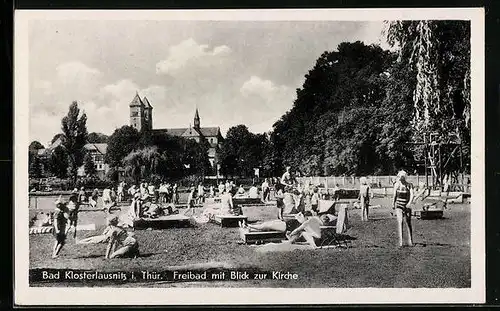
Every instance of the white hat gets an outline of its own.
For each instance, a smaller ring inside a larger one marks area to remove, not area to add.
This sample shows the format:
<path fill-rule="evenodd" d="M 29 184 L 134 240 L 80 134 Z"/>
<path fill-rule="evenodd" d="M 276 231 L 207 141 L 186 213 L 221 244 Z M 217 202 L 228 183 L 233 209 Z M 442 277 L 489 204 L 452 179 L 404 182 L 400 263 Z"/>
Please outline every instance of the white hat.
<path fill-rule="evenodd" d="M 397 177 L 399 178 L 403 177 L 401 178 L 405 178 L 407 175 L 407 174 L 404 170 L 402 170 L 398 172 Z"/>

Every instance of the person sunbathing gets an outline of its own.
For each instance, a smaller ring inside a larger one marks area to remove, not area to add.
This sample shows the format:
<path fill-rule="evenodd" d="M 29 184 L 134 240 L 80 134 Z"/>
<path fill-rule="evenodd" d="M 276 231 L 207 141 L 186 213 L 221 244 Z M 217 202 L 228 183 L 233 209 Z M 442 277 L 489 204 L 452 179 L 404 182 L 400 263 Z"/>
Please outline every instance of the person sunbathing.
<path fill-rule="evenodd" d="M 330 214 L 324 214 L 320 216 L 313 216 L 310 211 L 305 211 L 307 212 L 297 214 L 294 219 L 284 221 L 282 220 L 273 220 L 264 222 L 260 224 L 247 224 L 244 220 L 239 223 L 240 228 L 248 229 L 251 232 L 264 232 L 275 231 L 285 233 L 289 243 L 297 243 L 302 237 L 312 248 L 317 248 L 316 240 L 321 239 L 321 226 L 330 226 L 335 224 L 337 217 Z"/>
<path fill-rule="evenodd" d="M 172 203 L 167 204 L 165 207 L 160 204 L 151 203 L 148 208 L 144 213 L 144 216 L 150 218 L 157 218 L 163 216 L 170 215 L 178 213 L 178 210 L 176 209 L 174 204 Z"/>
<path fill-rule="evenodd" d="M 293 231 L 286 235 L 289 242 L 293 244 L 298 241 L 302 238 L 314 249 L 318 248 L 316 243 L 321 237 L 321 227 L 323 223 L 318 216 L 313 216 L 311 212 L 307 211 L 307 212 L 297 214 L 296 219 L 302 224 L 297 228 L 293 230 Z"/>

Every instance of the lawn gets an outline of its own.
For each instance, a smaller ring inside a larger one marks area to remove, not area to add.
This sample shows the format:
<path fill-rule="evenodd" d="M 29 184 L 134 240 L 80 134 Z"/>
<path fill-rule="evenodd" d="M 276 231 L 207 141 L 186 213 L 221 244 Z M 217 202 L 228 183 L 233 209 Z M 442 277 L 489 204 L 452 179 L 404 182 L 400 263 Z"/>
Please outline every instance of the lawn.
<path fill-rule="evenodd" d="M 128 283 L 120 286 L 147 286 L 218 287 L 223 286 L 242 287 L 351 287 L 414 288 L 418 287 L 437 288 L 463 288 L 470 287 L 471 272 L 470 249 L 470 204 L 451 204 L 445 212 L 445 218 L 440 220 L 413 220 L 415 247 L 397 248 L 396 223 L 388 208 L 375 208 L 371 210 L 371 220 L 365 224 L 360 221 L 359 210 L 349 210 L 350 227 L 348 234 L 354 238 L 351 247 L 347 249 L 337 248 L 314 250 L 302 250 L 267 252 L 258 252 L 259 247 L 240 244 L 238 228 L 222 228 L 213 224 L 203 224 L 196 227 L 162 230 L 136 230 L 142 256 L 135 259 L 104 260 L 105 245 L 76 245 L 70 237 L 59 258 L 51 260 L 52 234 L 30 235 L 30 269 L 38 269 L 87 269 L 103 271 L 137 271 L 144 270 L 157 271 L 195 267 L 217 267 L 246 268 L 264 271 L 284 271 L 298 274 L 299 280 L 232 281 L 177 283 L 166 282 Z M 80 232 L 79 237 L 94 235 L 102 231 L 104 224 L 104 211 L 85 211 L 80 213 L 79 222 L 83 224 L 95 223 L 99 230 Z M 251 222 L 275 218 L 276 211 L 273 206 L 255 206 L 242 209 Z M 61 283 L 31 283 L 32 286 L 98 286 L 103 284 L 93 283 Z M 388 199 L 374 199 L 373 205 L 388 206 Z"/>

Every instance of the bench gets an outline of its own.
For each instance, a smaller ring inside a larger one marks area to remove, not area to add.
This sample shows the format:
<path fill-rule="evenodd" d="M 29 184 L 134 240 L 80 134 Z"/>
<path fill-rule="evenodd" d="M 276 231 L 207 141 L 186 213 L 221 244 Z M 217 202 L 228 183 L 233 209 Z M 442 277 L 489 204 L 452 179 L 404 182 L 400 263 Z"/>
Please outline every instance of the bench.
<path fill-rule="evenodd" d="M 180 214 L 172 215 L 163 216 L 155 218 L 141 218 L 134 221 L 133 227 L 137 229 L 145 229 L 149 228 L 156 229 L 179 228 L 191 226 L 190 217 Z"/>
<path fill-rule="evenodd" d="M 261 205 L 265 203 L 263 202 L 262 202 L 261 198 L 240 197 L 239 197 L 236 196 L 232 198 L 233 202 L 233 204 L 240 205 Z"/>
<path fill-rule="evenodd" d="M 438 219 L 443 218 L 444 209 L 446 209 L 447 204 L 447 200 L 431 199 L 427 198 L 426 200 L 422 201 L 416 203 L 417 208 L 413 211 L 413 215 L 419 219 L 425 220 Z"/>
<path fill-rule="evenodd" d="M 245 244 L 256 244 L 273 243 L 277 243 L 281 242 L 286 239 L 285 233 L 277 231 L 269 231 L 265 232 L 259 231 L 250 231 L 246 228 L 239 228 L 240 237 Z"/>
<path fill-rule="evenodd" d="M 216 223 L 220 225 L 222 227 L 238 227 L 240 221 L 247 221 L 248 217 L 243 215 L 235 216 L 237 215 L 215 215 L 212 220 Z"/>

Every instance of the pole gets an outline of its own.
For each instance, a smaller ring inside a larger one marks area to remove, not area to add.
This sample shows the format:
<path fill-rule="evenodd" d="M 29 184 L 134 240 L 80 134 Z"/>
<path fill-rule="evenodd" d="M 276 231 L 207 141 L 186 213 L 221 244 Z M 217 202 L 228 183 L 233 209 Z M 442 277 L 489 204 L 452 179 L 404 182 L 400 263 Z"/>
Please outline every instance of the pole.
<path fill-rule="evenodd" d="M 460 166 L 461 182 L 463 189 L 464 193 L 466 191 L 466 187 L 464 178 L 465 176 L 463 175 L 465 175 L 463 167 L 463 155 L 462 148 L 461 139 L 459 139 L 459 146 L 460 162 Z"/>
<path fill-rule="evenodd" d="M 442 189 L 442 170 L 441 153 L 441 143 L 439 143 L 438 146 L 438 162 L 439 168 L 438 175 L 439 173 L 438 180 L 439 184 Z"/>
<path fill-rule="evenodd" d="M 430 187 L 429 186 L 428 173 L 427 154 L 428 154 L 427 145 L 425 143 L 425 135 L 424 138 L 424 160 L 425 176 L 425 180 L 426 188 Z"/>

